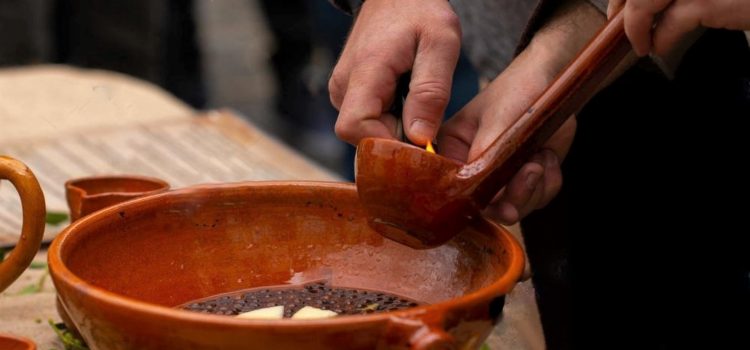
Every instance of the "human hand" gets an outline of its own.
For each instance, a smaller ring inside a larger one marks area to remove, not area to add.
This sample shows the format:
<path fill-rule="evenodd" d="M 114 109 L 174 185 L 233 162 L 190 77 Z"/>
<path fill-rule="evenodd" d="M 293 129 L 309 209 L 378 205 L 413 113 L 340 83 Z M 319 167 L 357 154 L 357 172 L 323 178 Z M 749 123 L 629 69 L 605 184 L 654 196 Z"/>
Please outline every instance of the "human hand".
<path fill-rule="evenodd" d="M 396 126 L 395 117 L 387 112 L 393 102 L 398 77 L 411 70 L 411 80 L 402 115 L 405 134 L 415 144 L 424 145 L 435 137 L 449 99 L 453 73 L 459 56 L 461 34 L 458 18 L 447 0 L 367 0 L 362 7 L 340 58 L 329 81 L 329 91 L 332 104 L 340 111 L 335 128 L 337 136 L 355 146 L 364 137 L 394 138 Z"/>
<path fill-rule="evenodd" d="M 464 162 L 475 160 L 501 133 L 509 128 L 538 98 L 557 75 L 578 53 L 583 46 L 601 27 L 605 20 L 592 5 L 585 2 L 574 2 L 567 8 L 561 8 L 553 17 L 535 36 L 527 48 L 484 90 L 444 125 L 439 136 L 439 147 L 443 155 Z M 513 224 L 534 210 L 543 207 L 556 196 L 562 185 L 561 163 L 570 148 L 576 129 L 576 116 L 571 116 L 546 143 L 540 152 L 530 158 L 498 194 L 484 214 L 506 225 Z"/>
<path fill-rule="evenodd" d="M 608 13 L 610 15 L 624 6 L 625 31 L 633 46 L 634 50 L 640 57 L 652 52 L 658 56 L 666 56 L 686 34 L 700 27 L 732 29 L 737 30 L 750 29 L 750 2 L 737 0 L 712 0 L 708 1 L 694 0 L 611 0 L 609 4 Z"/>
<path fill-rule="evenodd" d="M 551 75 L 538 68 L 544 64 L 532 57 L 521 55 L 497 78 L 476 97 L 444 125 L 439 134 L 439 149 L 444 156 L 463 162 L 474 160 L 505 130 L 513 124 L 544 90 L 552 79 Z M 543 207 L 556 196 L 562 185 L 562 176 L 560 164 L 567 154 L 576 131 L 576 119 L 572 115 L 545 144 L 542 150 L 530 158 L 526 164 L 516 173 L 504 189 L 500 191 L 486 210 L 485 214 L 503 224 L 510 225 L 515 223 L 532 211 Z"/>

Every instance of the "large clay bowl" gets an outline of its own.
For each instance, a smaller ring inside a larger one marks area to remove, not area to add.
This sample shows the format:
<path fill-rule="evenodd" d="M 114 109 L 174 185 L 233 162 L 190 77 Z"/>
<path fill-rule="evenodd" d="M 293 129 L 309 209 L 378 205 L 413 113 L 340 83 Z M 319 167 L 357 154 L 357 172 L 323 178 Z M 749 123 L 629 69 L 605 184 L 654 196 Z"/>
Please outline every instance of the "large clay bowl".
<path fill-rule="evenodd" d="M 301 182 L 258 182 L 195 187 L 151 196 L 110 207 L 76 221 L 57 237 L 48 251 L 51 274 L 64 308 L 92 349 L 378 349 L 479 348 L 502 313 L 503 297 L 520 277 L 524 263 L 521 248 L 507 231 L 480 218 L 447 244 L 433 249 L 415 250 L 384 238 L 370 228 L 353 184 Z M 423 301 L 428 305 L 391 313 L 339 317 L 322 320 L 249 320 L 177 310 L 172 307 L 195 299 L 248 288 L 314 280 L 326 277 L 332 285 L 385 291 Z"/>

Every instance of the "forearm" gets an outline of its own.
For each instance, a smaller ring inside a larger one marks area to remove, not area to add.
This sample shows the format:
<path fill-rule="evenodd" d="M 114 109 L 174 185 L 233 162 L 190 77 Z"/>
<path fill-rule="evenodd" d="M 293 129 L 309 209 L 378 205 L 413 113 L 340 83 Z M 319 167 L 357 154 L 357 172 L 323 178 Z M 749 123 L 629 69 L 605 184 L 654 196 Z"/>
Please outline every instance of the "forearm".
<path fill-rule="evenodd" d="M 599 31 L 606 22 L 605 14 L 588 1 L 580 0 L 571 1 L 557 9 L 553 14 L 532 37 L 528 45 L 518 56 L 524 60 L 533 61 L 539 71 L 551 80 L 559 74 L 565 66 L 570 63 L 595 34 Z M 604 86 L 620 75 L 629 68 L 637 61 L 637 57 L 631 55 L 611 74 Z"/>

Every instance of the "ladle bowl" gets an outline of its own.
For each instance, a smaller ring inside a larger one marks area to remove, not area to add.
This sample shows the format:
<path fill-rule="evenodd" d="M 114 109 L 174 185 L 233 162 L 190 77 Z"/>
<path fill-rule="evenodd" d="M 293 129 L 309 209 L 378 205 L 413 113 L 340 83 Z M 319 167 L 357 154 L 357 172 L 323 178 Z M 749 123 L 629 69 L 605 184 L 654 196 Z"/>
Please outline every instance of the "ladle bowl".
<path fill-rule="evenodd" d="M 465 227 L 468 221 L 479 213 L 472 205 L 471 197 L 464 192 L 463 182 L 456 179 L 462 165 L 454 161 L 425 151 L 420 148 L 393 140 L 368 138 L 362 141 L 357 148 L 356 168 L 356 181 L 362 204 L 370 213 L 381 214 L 370 218 L 370 226 L 394 240 L 412 247 L 433 247 L 441 244 Z M 384 180 L 388 186 L 381 185 Z"/>

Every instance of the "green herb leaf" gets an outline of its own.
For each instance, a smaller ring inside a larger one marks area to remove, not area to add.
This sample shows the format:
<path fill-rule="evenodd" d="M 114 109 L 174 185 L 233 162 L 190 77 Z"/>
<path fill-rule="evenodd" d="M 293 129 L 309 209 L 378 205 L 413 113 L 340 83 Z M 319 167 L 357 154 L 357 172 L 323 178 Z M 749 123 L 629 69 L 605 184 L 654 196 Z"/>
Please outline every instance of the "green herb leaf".
<path fill-rule="evenodd" d="M 480 349 L 481 350 L 491 350 L 489 346 L 485 343 L 483 343 Z"/>
<path fill-rule="evenodd" d="M 74 335 L 65 327 L 64 323 L 60 323 L 56 324 L 50 319 L 48 322 L 62 342 L 66 350 L 89 350 L 85 343 Z"/>
<path fill-rule="evenodd" d="M 35 261 L 31 263 L 29 267 L 31 269 L 35 269 L 37 270 L 42 269 L 46 269 L 47 267 L 47 263 L 45 262 L 39 262 Z"/>
<path fill-rule="evenodd" d="M 37 284 L 35 283 L 33 284 L 28 285 L 18 292 L 17 293 L 16 295 L 26 295 L 35 294 L 39 292 L 40 292 L 40 290 Z"/>
<path fill-rule="evenodd" d="M 68 219 L 68 215 L 64 212 L 60 212 L 48 211 L 46 215 L 45 220 L 46 223 L 51 225 L 56 226 L 62 223 Z"/>
<path fill-rule="evenodd" d="M 48 272 L 45 272 L 45 273 L 41 275 L 37 283 L 29 285 L 25 287 L 20 291 L 15 295 L 24 295 L 35 294 L 41 292 L 43 288 Z"/>

